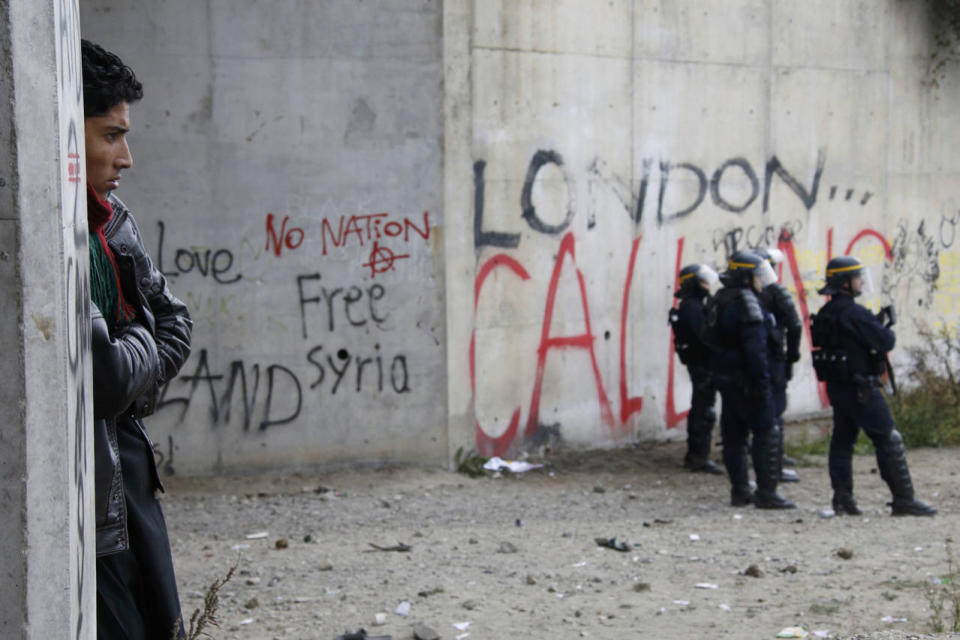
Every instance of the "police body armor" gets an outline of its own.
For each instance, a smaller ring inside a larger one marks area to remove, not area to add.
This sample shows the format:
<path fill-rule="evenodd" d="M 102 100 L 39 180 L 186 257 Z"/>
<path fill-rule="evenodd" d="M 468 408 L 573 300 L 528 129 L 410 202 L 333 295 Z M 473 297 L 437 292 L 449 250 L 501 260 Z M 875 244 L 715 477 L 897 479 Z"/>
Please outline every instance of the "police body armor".
<path fill-rule="evenodd" d="M 840 340 L 838 319 L 832 314 L 822 311 L 818 314 L 811 314 L 812 361 L 818 380 L 822 382 L 848 382 L 851 378 L 847 354 Z"/>
<path fill-rule="evenodd" d="M 768 345 L 772 356 L 778 360 L 796 361 L 799 357 L 797 350 L 802 324 L 786 287 L 779 283 L 775 283 L 768 286 L 764 291 L 761 297 L 763 302 L 774 318 L 776 322 L 768 334 Z M 791 341 L 787 339 L 792 332 L 794 336 Z"/>
<path fill-rule="evenodd" d="M 814 349 L 812 355 L 814 367 L 819 380 L 824 382 L 855 383 L 877 385 L 886 368 L 884 355 L 872 349 L 862 346 L 853 339 L 842 335 L 841 319 L 856 304 L 849 296 L 837 296 L 817 314 L 811 316 L 811 336 Z"/>
<path fill-rule="evenodd" d="M 704 365 L 709 361 L 710 349 L 702 342 L 701 337 L 696 330 L 683 320 L 679 307 L 669 309 L 668 320 L 673 332 L 675 352 L 683 364 L 688 366 Z M 680 305 L 697 305 L 698 301 L 685 296 Z"/>

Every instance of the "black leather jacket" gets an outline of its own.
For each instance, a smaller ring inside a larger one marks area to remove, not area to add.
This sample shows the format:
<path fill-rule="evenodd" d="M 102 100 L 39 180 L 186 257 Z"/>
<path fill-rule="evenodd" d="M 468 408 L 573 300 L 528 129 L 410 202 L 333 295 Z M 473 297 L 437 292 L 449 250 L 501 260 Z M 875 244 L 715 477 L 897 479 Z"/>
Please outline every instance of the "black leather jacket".
<path fill-rule="evenodd" d="M 146 252 L 136 223 L 125 205 L 112 194 L 107 198 L 115 213 L 103 232 L 116 258 L 124 299 L 137 310 L 134 321 L 110 333 L 102 314 L 94 307 L 92 311 L 92 341 L 97 555 L 114 553 L 128 548 L 126 514 L 117 437 L 117 429 L 130 429 L 151 444 L 140 418 L 154 412 L 158 391 L 164 383 L 174 377 L 189 356 L 192 322 L 184 304 L 170 293 L 164 277 L 155 267 Z M 156 468 L 151 459 L 151 473 L 158 489 L 162 489 Z"/>

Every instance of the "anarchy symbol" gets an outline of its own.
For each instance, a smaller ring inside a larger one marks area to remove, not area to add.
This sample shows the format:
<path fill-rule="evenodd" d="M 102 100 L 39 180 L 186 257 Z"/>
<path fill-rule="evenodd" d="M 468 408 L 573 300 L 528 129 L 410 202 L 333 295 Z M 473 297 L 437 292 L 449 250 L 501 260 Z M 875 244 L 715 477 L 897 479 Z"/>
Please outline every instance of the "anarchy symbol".
<path fill-rule="evenodd" d="M 384 273 L 394 269 L 394 262 L 399 259 L 409 258 L 409 254 L 404 254 L 396 255 L 389 247 L 381 247 L 375 240 L 370 255 L 369 262 L 362 265 L 370 268 L 372 279 L 378 273 Z"/>

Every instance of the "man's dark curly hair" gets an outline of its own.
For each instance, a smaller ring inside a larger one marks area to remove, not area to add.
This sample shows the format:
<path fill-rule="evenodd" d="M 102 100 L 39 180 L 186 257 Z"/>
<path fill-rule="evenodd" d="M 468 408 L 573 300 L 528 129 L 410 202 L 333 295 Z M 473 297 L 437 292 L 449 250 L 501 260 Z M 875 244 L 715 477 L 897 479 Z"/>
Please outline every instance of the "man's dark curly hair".
<path fill-rule="evenodd" d="M 131 68 L 124 64 L 118 56 L 87 40 L 81 40 L 84 106 L 84 117 L 96 117 L 104 115 L 121 102 L 134 103 L 143 97 L 142 87 Z"/>

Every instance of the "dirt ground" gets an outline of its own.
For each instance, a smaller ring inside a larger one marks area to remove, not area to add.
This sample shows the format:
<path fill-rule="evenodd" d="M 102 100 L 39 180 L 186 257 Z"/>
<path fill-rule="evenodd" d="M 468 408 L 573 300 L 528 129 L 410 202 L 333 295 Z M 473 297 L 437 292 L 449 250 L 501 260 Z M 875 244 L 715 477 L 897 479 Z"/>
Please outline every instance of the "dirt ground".
<path fill-rule="evenodd" d="M 941 510 L 935 518 L 892 518 L 885 503 L 890 499 L 870 457 L 855 457 L 855 488 L 863 517 L 822 517 L 831 497 L 824 458 L 809 458 L 799 469 L 801 483 L 781 485 L 782 492 L 799 504 L 795 511 L 771 511 L 729 507 L 727 477 L 688 473 L 680 468 L 682 443 L 660 443 L 610 451 L 562 452 L 545 457 L 546 468 L 517 475 L 471 479 L 462 474 L 433 469 L 401 468 L 259 478 L 170 478 L 164 500 L 185 613 L 200 607 L 207 585 L 240 559 L 235 576 L 222 588 L 217 639 L 327 639 L 364 627 L 371 636 L 413 639 L 415 624 L 428 625 L 443 639 L 578 638 L 774 638 L 786 627 L 800 626 L 813 637 L 899 640 L 930 637 L 936 620 L 952 626 L 951 604 L 937 614 L 926 594 L 935 580 L 950 573 L 945 544 L 960 524 L 960 481 L 955 450 L 916 450 L 908 454 L 918 496 Z M 597 537 L 629 541 L 625 553 L 597 545 Z M 411 547 L 406 551 L 375 550 L 401 544 Z M 396 611 L 409 602 L 407 616 Z M 375 626 L 378 612 L 386 622 Z"/>

